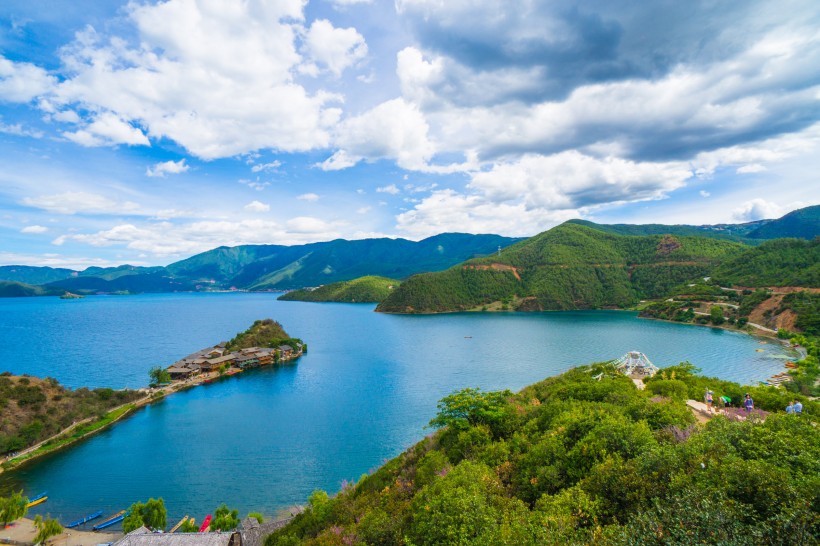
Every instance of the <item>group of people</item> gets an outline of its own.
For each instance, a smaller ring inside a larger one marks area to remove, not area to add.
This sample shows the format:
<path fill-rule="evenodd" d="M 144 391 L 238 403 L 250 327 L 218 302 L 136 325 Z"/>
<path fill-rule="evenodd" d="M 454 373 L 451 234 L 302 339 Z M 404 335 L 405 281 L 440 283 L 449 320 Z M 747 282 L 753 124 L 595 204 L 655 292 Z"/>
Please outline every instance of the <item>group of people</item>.
<path fill-rule="evenodd" d="M 786 413 L 795 414 L 802 414 L 803 409 L 803 405 L 800 401 L 795 399 L 786 407 Z"/>
<path fill-rule="evenodd" d="M 709 413 L 716 413 L 714 402 L 713 391 L 706 389 L 705 398 L 705 402 Z M 754 408 L 754 402 L 750 394 L 746 393 L 742 403 L 744 408 L 747 412 L 751 412 Z M 723 408 L 728 407 L 732 400 L 727 396 L 721 396 L 719 399 Z M 802 413 L 802 403 L 800 406 L 800 410 Z M 793 407 L 794 401 L 791 407 Z"/>
<path fill-rule="evenodd" d="M 803 410 L 803 405 L 798 399 L 793 399 L 786 408 L 786 413 L 793 414 L 802 414 Z M 714 413 L 716 412 L 714 403 L 713 392 L 707 388 L 704 399 L 709 413 Z M 742 405 L 747 412 L 751 412 L 754 408 L 754 402 L 750 394 L 746 392 Z M 729 397 L 725 396 L 718 397 L 724 408 L 730 404 L 731 400 Z"/>

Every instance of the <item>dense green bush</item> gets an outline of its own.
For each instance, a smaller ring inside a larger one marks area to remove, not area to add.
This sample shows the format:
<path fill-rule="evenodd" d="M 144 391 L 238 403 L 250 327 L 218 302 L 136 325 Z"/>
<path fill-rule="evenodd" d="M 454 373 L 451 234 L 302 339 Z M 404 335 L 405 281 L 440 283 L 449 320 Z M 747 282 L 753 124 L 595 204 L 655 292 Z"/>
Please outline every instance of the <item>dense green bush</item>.
<path fill-rule="evenodd" d="M 819 407 L 811 401 L 802 417 L 776 411 L 764 419 L 735 422 L 718 416 L 698 428 L 683 398 L 701 396 L 705 385 L 740 396 L 750 389 L 763 405 L 780 403 L 774 393 L 698 376 L 692 364 L 682 363 L 649 380 L 643 392 L 607 364 L 578 368 L 531 386 L 514 395 L 466 389 L 444 398 L 431 425 L 444 428 L 334 497 L 316 491 L 304 513 L 266 539 L 266 546 L 305 544 L 594 544 L 612 545 L 645 544 L 755 543 L 808 544 L 820 531 L 820 435 L 814 422 Z"/>

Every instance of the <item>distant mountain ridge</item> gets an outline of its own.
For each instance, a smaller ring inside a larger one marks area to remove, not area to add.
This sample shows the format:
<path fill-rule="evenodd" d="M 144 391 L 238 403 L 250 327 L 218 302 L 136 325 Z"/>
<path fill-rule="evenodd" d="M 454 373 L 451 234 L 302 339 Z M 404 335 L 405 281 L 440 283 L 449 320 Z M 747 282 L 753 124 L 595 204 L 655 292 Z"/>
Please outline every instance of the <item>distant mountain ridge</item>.
<path fill-rule="evenodd" d="M 218 289 L 283 290 L 313 287 L 370 275 L 403 278 L 422 272 L 441 270 L 468 259 L 493 253 L 523 239 L 491 235 L 448 233 L 431 237 L 417 242 L 404 239 L 390 239 L 338 240 L 300 245 L 245 245 L 234 247 L 219 247 L 163 267 L 142 267 L 127 265 L 108 268 L 92 267 L 82 271 L 46 267 L 14 266 L 0 266 L 0 280 L 8 280 L 29 285 L 41 285 L 47 293 L 66 290 L 76 293 L 149 292 L 193 291 Z M 38 294 L 44 292 L 8 286 L 8 294 Z"/>
<path fill-rule="evenodd" d="M 6 284 L 0 295 L 49 294 L 65 290 L 78 293 L 195 291 L 232 289 L 253 290 L 286 290 L 315 287 L 372 275 L 404 280 L 414 274 L 441 271 L 467 260 L 491 255 L 524 239 L 499 236 L 446 233 L 415 242 L 403 239 L 338 240 L 300 245 L 246 245 L 216 248 L 162 267 L 145 267 L 126 265 L 106 268 L 92 267 L 79 271 L 63 268 L 39 267 L 20 265 L 0 266 L 0 281 L 20 283 L 25 286 Z M 699 237 L 758 246 L 767 239 L 795 237 L 810 240 L 820 235 L 820 204 L 794 211 L 778 219 L 735 224 L 702 225 L 624 224 L 603 225 L 583 220 L 572 220 L 564 224 L 588 228 L 611 235 L 626 236 L 650 236 Z"/>

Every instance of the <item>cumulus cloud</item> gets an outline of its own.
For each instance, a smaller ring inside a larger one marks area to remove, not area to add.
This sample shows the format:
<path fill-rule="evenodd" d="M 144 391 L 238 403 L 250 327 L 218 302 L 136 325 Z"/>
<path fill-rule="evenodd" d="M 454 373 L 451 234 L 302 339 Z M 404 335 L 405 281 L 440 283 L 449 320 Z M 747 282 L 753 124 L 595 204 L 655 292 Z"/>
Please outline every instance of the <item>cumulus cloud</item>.
<path fill-rule="evenodd" d="M 763 172 L 767 170 L 765 166 L 756 163 L 742 166 L 735 171 L 739 174 L 746 174 Z"/>
<path fill-rule="evenodd" d="M 783 208 L 779 205 L 761 198 L 757 198 L 744 203 L 733 211 L 733 216 L 736 221 L 746 222 L 767 219 L 779 218 L 783 213 Z"/>
<path fill-rule="evenodd" d="M 261 202 L 257 200 L 255 200 L 250 203 L 244 206 L 244 209 L 253 212 L 257 212 L 259 213 L 264 212 L 268 212 L 270 209 L 270 205 Z"/>
<path fill-rule="evenodd" d="M 306 201 L 311 202 L 317 201 L 320 197 L 318 194 L 314 193 L 306 193 L 298 196 L 297 195 L 297 199 Z"/>
<path fill-rule="evenodd" d="M 0 122 L 0 133 L 8 134 L 10 135 L 37 138 L 42 138 L 44 135 L 42 131 L 24 128 L 20 123 L 10 125 Z"/>
<path fill-rule="evenodd" d="M 31 233 L 38 234 L 47 232 L 48 228 L 44 226 L 36 225 L 32 225 L 24 227 L 19 231 L 22 233 Z"/>
<path fill-rule="evenodd" d="M 64 131 L 65 137 L 85 146 L 119 144 L 148 145 L 148 138 L 169 138 L 201 158 L 212 159 L 263 149 L 302 151 L 325 147 L 329 143 L 330 129 L 338 121 L 342 110 L 332 105 L 342 97 L 320 90 L 310 92 L 296 82 L 294 76 L 306 67 L 317 66 L 335 76 L 365 57 L 367 48 L 363 37 L 353 28 L 338 29 L 324 19 L 304 27 L 303 0 L 233 2 L 229 0 L 202 2 L 171 0 L 156 4 L 130 3 L 126 9 L 127 21 L 134 26 L 134 43 L 118 37 L 110 37 L 88 27 L 60 52 L 65 77 L 59 81 L 37 67 L 0 58 L 0 97 L 22 103 L 40 97 L 39 107 L 55 120 L 79 125 Z M 79 121 L 71 118 L 82 111 Z"/>
<path fill-rule="evenodd" d="M 338 77 L 342 71 L 366 57 L 367 53 L 367 47 L 364 37 L 354 28 L 335 28 L 330 21 L 322 18 L 313 22 L 305 34 L 304 45 L 304 50 L 313 63 L 303 67 L 304 72 L 316 74 L 321 65 Z"/>
<path fill-rule="evenodd" d="M 90 214 L 130 214 L 137 213 L 140 208 L 138 204 L 128 201 L 117 201 L 98 194 L 76 191 L 70 191 L 59 194 L 47 195 L 35 197 L 27 197 L 22 199 L 22 204 L 55 213 L 70 215 L 81 213 Z"/>
<path fill-rule="evenodd" d="M 389 185 L 375 188 L 378 193 L 387 193 L 392 195 L 396 195 L 400 192 L 399 188 L 394 184 Z"/>
<path fill-rule="evenodd" d="M 164 177 L 168 174 L 178 174 L 186 172 L 189 170 L 189 166 L 184 158 L 178 161 L 169 161 L 156 163 L 146 169 L 146 175 L 150 177 Z"/>
<path fill-rule="evenodd" d="M 473 232 L 496 232 L 511 235 L 533 235 L 569 218 L 582 216 L 584 211 L 606 204 L 659 199 L 683 185 L 693 175 L 687 165 L 680 162 L 651 163 L 630 161 L 614 157 L 598 158 L 571 151 L 548 156 L 528 155 L 514 161 L 496 163 L 491 169 L 474 172 L 465 192 L 448 189 L 435 191 L 415 205 L 413 209 L 398 216 L 398 227 L 412 234 L 421 235 L 457 229 Z"/>
<path fill-rule="evenodd" d="M 424 170 L 427 163 L 435 152 L 435 146 L 428 137 L 428 125 L 423 115 L 417 106 L 402 99 L 395 99 L 384 102 L 360 115 L 346 119 L 337 126 L 333 141 L 340 150 L 319 166 L 326 170 L 335 170 L 352 166 L 362 160 L 374 161 L 380 159 L 394 159 L 401 168 Z"/>
<path fill-rule="evenodd" d="M 14 62 L 0 55 L 0 101 L 4 101 L 16 103 L 25 103 L 50 91 L 56 83 L 56 79 L 45 70 L 32 64 L 23 62 Z"/>

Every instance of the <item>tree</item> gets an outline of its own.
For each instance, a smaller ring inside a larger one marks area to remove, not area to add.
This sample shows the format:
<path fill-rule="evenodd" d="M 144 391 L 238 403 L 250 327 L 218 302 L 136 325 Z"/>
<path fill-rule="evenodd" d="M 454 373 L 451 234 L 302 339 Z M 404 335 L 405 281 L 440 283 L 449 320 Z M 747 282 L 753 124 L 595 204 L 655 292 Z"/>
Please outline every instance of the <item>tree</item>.
<path fill-rule="evenodd" d="M 138 502 L 133 504 L 130 509 L 130 514 L 123 522 L 123 531 L 127 533 L 139 528 L 143 525 L 153 530 L 159 530 L 164 529 L 167 525 L 167 512 L 162 498 L 156 499 L 151 498 L 145 503 Z"/>
<path fill-rule="evenodd" d="M 160 384 L 167 383 L 171 381 L 171 376 L 167 370 L 158 366 L 152 368 L 149 370 L 150 384 L 152 386 L 156 386 Z"/>
<path fill-rule="evenodd" d="M 22 490 L 7 497 L 0 497 L 0 521 L 3 521 L 3 528 L 10 522 L 12 522 L 26 515 L 28 499 L 22 496 Z"/>
<path fill-rule="evenodd" d="M 437 406 L 439 411 L 435 418 L 430 421 L 429 426 L 436 428 L 447 426 L 464 431 L 468 426 L 487 425 L 495 432 L 497 427 L 509 416 L 509 406 L 507 399 L 513 394 L 508 391 L 484 392 L 477 388 L 466 388 L 449 395 L 440 400 Z"/>
<path fill-rule="evenodd" d="M 211 530 L 218 531 L 226 531 L 235 529 L 240 523 L 237 509 L 230 510 L 224 502 L 222 505 L 215 510 L 213 519 L 210 524 Z"/>
<path fill-rule="evenodd" d="M 60 534 L 63 532 L 63 528 L 57 520 L 48 516 L 44 520 L 41 515 L 37 515 L 34 521 L 34 525 L 38 532 L 34 539 L 34 544 L 40 544 L 45 542 L 49 538 Z"/>
<path fill-rule="evenodd" d="M 710 319 L 713 324 L 718 325 L 722 324 L 724 321 L 723 309 L 719 306 L 716 305 L 711 307 L 710 314 Z"/>

